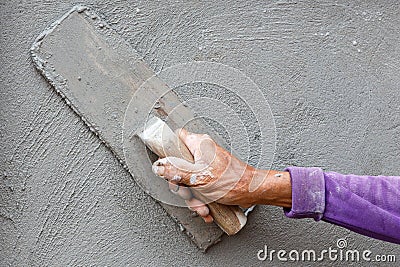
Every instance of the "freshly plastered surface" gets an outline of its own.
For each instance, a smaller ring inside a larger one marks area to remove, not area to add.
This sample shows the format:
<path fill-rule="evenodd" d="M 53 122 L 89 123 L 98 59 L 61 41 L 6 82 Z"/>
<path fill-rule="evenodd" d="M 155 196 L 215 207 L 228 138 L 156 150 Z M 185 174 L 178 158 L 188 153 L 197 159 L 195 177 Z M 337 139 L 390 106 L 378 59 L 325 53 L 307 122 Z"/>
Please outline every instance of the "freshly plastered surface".
<path fill-rule="evenodd" d="M 370 239 L 322 222 L 285 219 L 280 208 L 257 207 L 251 215 L 248 224 L 237 236 L 226 238 L 204 254 L 197 250 L 159 206 L 137 186 L 112 155 L 66 105 L 35 69 L 30 59 L 29 48 L 36 37 L 51 23 L 77 3 L 70 1 L 5 2 L 0 3 L 2 40 L 0 116 L 1 153 L 0 220 L 0 265 L 10 266 L 111 265 L 195 265 L 224 266 L 228 265 L 263 266 L 271 263 L 258 261 L 256 252 L 266 245 L 271 249 L 300 250 L 336 247 L 337 238 L 346 238 L 350 249 L 370 249 L 375 254 L 400 254 L 398 246 Z M 346 173 L 399 175 L 400 143 L 400 95 L 397 88 L 400 83 L 400 8 L 396 1 L 369 3 L 324 1 L 307 4 L 298 2 L 242 2 L 230 1 L 221 3 L 177 2 L 134 2 L 122 1 L 95 1 L 84 4 L 94 9 L 143 56 L 153 69 L 158 71 L 173 65 L 195 60 L 215 61 L 239 69 L 259 85 L 270 105 L 275 118 L 277 138 L 274 168 L 281 169 L 288 165 L 315 166 Z M 184 98 L 201 90 L 204 95 L 220 97 L 235 107 L 238 103 L 233 96 L 213 95 L 214 86 L 198 85 L 178 88 Z M 252 161 L 257 162 L 259 137 L 251 135 Z M 245 126 L 252 130 L 252 114 L 241 109 Z M 337 265 L 341 263 L 325 261 L 324 266 Z M 272 265 L 280 265 L 276 258 Z M 369 265 L 365 262 L 352 265 Z M 295 265 L 311 265 L 307 262 Z"/>
<path fill-rule="evenodd" d="M 143 143 L 135 134 L 145 126 L 146 119 L 151 111 L 164 118 L 167 113 L 169 125 L 175 125 L 193 118 L 191 110 L 180 108 L 181 112 L 175 112 L 172 116 L 170 110 L 172 105 L 179 104 L 179 96 L 172 91 L 160 98 L 165 92 L 170 90 L 163 81 L 156 77 L 154 72 L 128 44 L 110 26 L 88 7 L 77 5 L 56 21 L 37 38 L 31 48 L 31 55 L 36 68 L 54 88 L 67 105 L 72 108 L 104 145 L 108 147 L 124 168 L 128 170 L 137 184 L 147 193 L 160 202 L 163 207 L 203 252 L 210 246 L 220 241 L 223 232 L 214 224 L 205 224 L 201 217 L 195 217 L 191 211 L 186 208 L 183 200 L 169 191 L 167 182 L 153 174 L 151 167 L 152 163 L 147 152 Z M 197 128 L 197 132 L 204 132 L 204 128 Z M 152 107 L 158 99 L 157 109 Z M 171 145 L 176 152 L 176 145 Z"/>

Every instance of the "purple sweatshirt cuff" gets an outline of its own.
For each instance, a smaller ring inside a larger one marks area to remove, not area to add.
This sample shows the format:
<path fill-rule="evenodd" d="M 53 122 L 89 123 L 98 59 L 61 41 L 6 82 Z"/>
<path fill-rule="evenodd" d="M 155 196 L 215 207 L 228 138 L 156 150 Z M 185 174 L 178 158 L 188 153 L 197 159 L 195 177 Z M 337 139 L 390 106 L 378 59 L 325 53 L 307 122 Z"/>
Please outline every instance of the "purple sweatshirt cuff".
<path fill-rule="evenodd" d="M 290 209 L 285 208 L 284 211 L 286 216 L 290 218 L 312 218 L 317 221 L 321 219 L 323 216 L 325 208 L 325 184 L 324 175 L 322 169 L 318 168 L 289 167 L 284 170 L 289 172 L 291 177 L 292 191 L 292 208 Z"/>

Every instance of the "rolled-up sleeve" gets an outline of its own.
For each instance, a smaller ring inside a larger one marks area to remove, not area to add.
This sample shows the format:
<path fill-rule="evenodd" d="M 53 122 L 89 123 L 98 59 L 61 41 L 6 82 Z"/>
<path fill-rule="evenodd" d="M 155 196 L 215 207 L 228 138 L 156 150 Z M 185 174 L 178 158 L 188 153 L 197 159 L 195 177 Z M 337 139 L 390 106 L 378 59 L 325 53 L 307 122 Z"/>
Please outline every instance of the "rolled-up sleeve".
<path fill-rule="evenodd" d="M 400 244 L 400 177 L 394 176 L 368 176 L 346 175 L 333 172 L 324 172 L 319 168 L 288 167 L 286 170 L 290 172 L 292 187 L 292 207 L 289 209 L 284 209 L 285 215 L 290 218 L 312 218 L 315 220 L 321 220 L 341 226 L 361 234 L 375 238 L 395 243 Z"/>
<path fill-rule="evenodd" d="M 292 209 L 284 209 L 285 215 L 291 218 L 313 218 L 316 220 L 320 220 L 324 214 L 325 204 L 325 182 L 323 172 L 320 168 L 308 168 L 290 167 L 285 170 L 290 172 L 292 185 Z"/>

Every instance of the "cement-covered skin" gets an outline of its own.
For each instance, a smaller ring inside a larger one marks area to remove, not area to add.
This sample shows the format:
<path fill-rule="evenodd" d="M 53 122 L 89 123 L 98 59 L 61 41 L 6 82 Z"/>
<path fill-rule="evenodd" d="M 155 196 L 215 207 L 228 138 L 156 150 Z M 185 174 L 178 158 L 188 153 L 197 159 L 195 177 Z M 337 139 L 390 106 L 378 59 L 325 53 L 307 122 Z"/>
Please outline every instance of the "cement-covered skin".
<path fill-rule="evenodd" d="M 77 2 L 14 2 L 0 3 L 2 40 L 2 72 L 0 106 L 2 155 L 0 167 L 2 176 L 0 190 L 0 266 L 50 265 L 201 265 L 224 266 L 238 264 L 255 266 L 268 264 L 257 260 L 257 251 L 267 246 L 272 249 L 299 250 L 335 247 L 337 238 L 346 238 L 350 249 L 369 249 L 378 254 L 400 254 L 398 246 L 370 239 L 322 222 L 285 219 L 280 208 L 259 207 L 251 214 L 247 226 L 236 236 L 227 238 L 204 254 L 195 247 L 158 205 L 137 186 L 113 156 L 66 105 L 36 70 L 31 62 L 29 49 L 34 39 L 52 22 L 69 10 Z M 111 5 L 108 1 L 96 1 L 87 4 L 103 16 L 144 58 L 156 70 L 191 60 L 214 60 L 242 70 L 261 87 L 274 113 L 278 136 L 275 168 L 282 169 L 288 165 L 319 166 L 329 170 L 347 173 L 399 175 L 400 97 L 397 89 L 400 82 L 400 8 L 396 1 L 363 4 L 350 1 L 341 4 L 329 1 L 309 4 L 289 2 L 259 3 L 252 2 L 198 3 L 163 3 L 118 1 Z M 325 260 L 324 266 L 336 264 Z"/>

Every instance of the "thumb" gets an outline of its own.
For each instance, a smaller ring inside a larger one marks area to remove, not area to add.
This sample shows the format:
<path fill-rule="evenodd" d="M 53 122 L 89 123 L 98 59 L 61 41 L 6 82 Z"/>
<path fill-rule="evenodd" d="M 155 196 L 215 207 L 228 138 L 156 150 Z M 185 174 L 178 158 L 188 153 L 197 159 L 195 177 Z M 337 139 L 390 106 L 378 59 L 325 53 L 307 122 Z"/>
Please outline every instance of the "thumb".
<path fill-rule="evenodd" d="M 175 157 L 168 157 L 157 160 L 153 164 L 152 169 L 155 174 L 164 178 L 173 183 L 178 183 L 187 185 L 192 186 L 197 184 L 190 178 L 195 174 L 203 170 L 206 166 L 199 164 L 194 164 L 183 159 Z"/>
<path fill-rule="evenodd" d="M 216 152 L 216 144 L 209 135 L 205 134 L 197 134 L 189 132 L 183 128 L 179 128 L 175 132 L 190 151 L 196 163 L 200 161 L 211 163 L 214 158 L 215 160 Z"/>
<path fill-rule="evenodd" d="M 189 150 L 193 156 L 196 162 L 201 156 L 201 152 L 199 148 L 199 145 L 204 135 L 202 134 L 198 134 L 192 133 L 183 128 L 180 128 L 175 131 L 175 133 L 186 146 Z"/>

